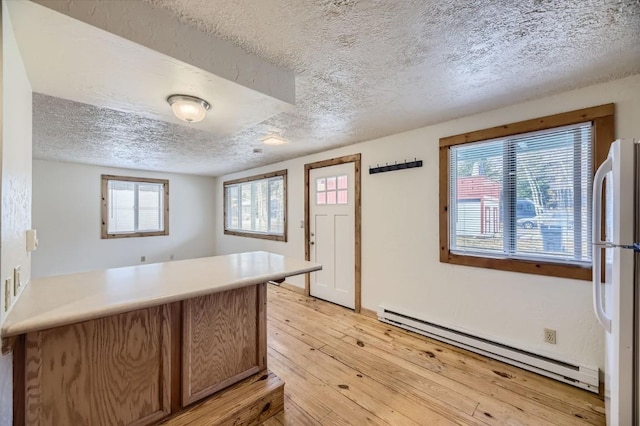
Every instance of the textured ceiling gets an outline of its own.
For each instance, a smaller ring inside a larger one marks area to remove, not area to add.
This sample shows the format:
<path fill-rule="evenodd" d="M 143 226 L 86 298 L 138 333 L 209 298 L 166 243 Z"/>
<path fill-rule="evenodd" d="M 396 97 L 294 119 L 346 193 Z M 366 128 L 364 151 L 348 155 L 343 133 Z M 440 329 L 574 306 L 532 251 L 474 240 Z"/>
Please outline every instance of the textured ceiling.
<path fill-rule="evenodd" d="M 173 14 L 184 24 L 229 42 L 296 74 L 296 107 L 230 136 L 221 137 L 201 131 L 44 96 L 34 95 L 34 157 L 147 169 L 217 175 L 391 134 L 640 72 L 640 0 L 525 0 L 521 1 L 367 0 L 265 0 L 258 2 L 250 0 L 144 0 L 156 7 Z M 287 146 L 266 148 L 260 156 L 250 152 L 266 134 L 278 134 L 291 141 Z M 77 122 L 68 122 L 70 116 L 81 117 Z"/>
<path fill-rule="evenodd" d="M 210 132 L 195 127 L 155 120 L 124 112 L 35 93 L 33 97 L 33 155 L 35 159 L 82 163 L 95 165 L 207 175 L 214 175 L 222 171 L 246 169 L 264 164 L 264 157 L 268 156 L 273 162 L 288 158 L 275 147 L 263 146 L 263 154 L 252 154 L 252 147 L 259 144 L 246 144 L 239 135 L 222 138 L 213 136 Z"/>

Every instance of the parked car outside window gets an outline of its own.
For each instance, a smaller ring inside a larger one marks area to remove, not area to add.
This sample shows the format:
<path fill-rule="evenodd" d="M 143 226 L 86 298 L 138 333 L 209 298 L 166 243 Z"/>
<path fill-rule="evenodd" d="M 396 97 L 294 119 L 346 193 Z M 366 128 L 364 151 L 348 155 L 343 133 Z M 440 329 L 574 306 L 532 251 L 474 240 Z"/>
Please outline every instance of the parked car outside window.
<path fill-rule="evenodd" d="M 525 218 L 517 219 L 517 226 L 526 229 L 530 229 L 534 228 L 538 226 L 538 219 L 535 217 L 531 217 L 529 218 Z"/>
<path fill-rule="evenodd" d="M 573 229 L 574 221 L 573 214 L 569 212 L 563 211 L 549 211 L 544 213 L 539 217 L 538 222 L 541 227 L 549 228 L 568 229 Z"/>
<path fill-rule="evenodd" d="M 522 200 L 517 200 L 516 209 L 516 222 L 517 226 L 526 229 L 531 229 L 537 226 L 537 213 L 535 205 L 531 200 L 524 199 Z"/>

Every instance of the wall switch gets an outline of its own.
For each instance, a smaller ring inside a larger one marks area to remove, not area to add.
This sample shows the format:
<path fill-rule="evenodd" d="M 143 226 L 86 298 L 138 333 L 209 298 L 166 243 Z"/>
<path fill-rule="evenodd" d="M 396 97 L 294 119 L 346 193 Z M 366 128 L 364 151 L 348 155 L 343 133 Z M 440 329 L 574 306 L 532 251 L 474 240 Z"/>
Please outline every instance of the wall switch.
<path fill-rule="evenodd" d="M 15 288 L 13 289 L 14 295 L 15 296 L 22 285 L 21 278 L 21 266 L 19 265 L 14 268 L 13 287 Z"/>
<path fill-rule="evenodd" d="M 8 311 L 10 306 L 11 306 L 11 295 L 12 281 L 13 281 L 11 277 L 7 277 L 5 280 L 4 295 L 5 300 L 4 301 L 4 312 Z"/>
<path fill-rule="evenodd" d="M 38 246 L 39 243 L 37 237 L 37 233 L 35 229 L 31 229 L 26 231 L 26 247 L 27 251 L 31 252 L 36 250 Z"/>
<path fill-rule="evenodd" d="M 550 329 L 544 329 L 544 339 L 546 343 L 555 344 L 556 344 L 556 330 Z"/>
<path fill-rule="evenodd" d="M 142 263 L 146 262 L 146 256 L 141 256 L 140 258 L 140 262 Z"/>

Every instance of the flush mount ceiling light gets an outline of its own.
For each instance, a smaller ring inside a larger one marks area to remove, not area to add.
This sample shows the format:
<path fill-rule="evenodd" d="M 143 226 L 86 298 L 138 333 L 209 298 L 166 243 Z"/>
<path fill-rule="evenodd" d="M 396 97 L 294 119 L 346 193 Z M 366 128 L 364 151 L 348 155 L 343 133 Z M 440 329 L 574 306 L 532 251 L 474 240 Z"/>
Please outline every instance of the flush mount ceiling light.
<path fill-rule="evenodd" d="M 263 144 L 268 145 L 282 145 L 287 143 L 287 141 L 277 137 L 271 136 L 262 140 Z"/>
<path fill-rule="evenodd" d="M 205 118 L 207 110 L 210 110 L 210 104 L 206 101 L 197 97 L 186 95 L 172 95 L 167 98 L 167 101 L 170 105 L 175 116 L 180 119 L 189 123 L 200 122 Z"/>

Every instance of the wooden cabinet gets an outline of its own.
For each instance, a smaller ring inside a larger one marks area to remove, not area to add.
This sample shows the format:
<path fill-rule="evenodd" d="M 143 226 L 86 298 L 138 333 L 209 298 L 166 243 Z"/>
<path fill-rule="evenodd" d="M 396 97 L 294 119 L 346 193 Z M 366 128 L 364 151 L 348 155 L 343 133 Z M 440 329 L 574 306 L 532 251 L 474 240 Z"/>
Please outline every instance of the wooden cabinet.
<path fill-rule="evenodd" d="M 256 286 L 246 287 L 187 300 L 183 304 L 182 388 L 182 404 L 187 405 L 241 380 L 266 368 L 266 342 L 264 326 L 266 322 L 265 298 L 266 284 Z"/>
<path fill-rule="evenodd" d="M 180 411 L 187 405 L 211 395 L 252 375 L 266 369 L 266 284 L 258 284 L 163 305 L 29 333 L 20 337 L 14 355 L 15 378 L 14 397 L 17 424 L 40 425 L 143 425 L 152 424 Z"/>
<path fill-rule="evenodd" d="M 139 425 L 152 423 L 170 414 L 170 350 L 171 346 L 170 323 L 168 304 L 70 325 L 26 334 L 25 363 L 25 423 L 31 425 Z"/>

